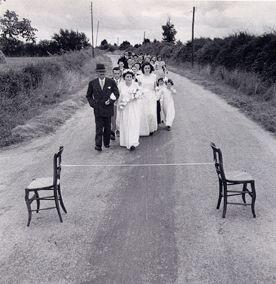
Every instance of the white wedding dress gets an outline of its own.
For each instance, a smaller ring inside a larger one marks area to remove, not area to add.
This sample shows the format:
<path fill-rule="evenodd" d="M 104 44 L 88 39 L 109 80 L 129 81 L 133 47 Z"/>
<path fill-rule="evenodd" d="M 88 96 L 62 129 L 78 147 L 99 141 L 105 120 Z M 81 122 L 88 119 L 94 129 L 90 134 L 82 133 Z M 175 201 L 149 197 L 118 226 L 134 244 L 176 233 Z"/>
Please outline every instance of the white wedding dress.
<path fill-rule="evenodd" d="M 137 83 L 133 81 L 129 87 L 126 84 L 124 80 L 123 82 L 119 84 L 119 89 L 120 95 L 118 103 L 118 113 L 117 113 L 120 132 L 120 146 L 127 147 L 129 150 L 131 146 L 138 147 L 139 143 L 141 108 L 141 98 L 142 94 L 141 89 Z M 135 93 L 136 98 L 132 98 L 134 93 Z M 120 105 L 124 105 L 121 109 Z"/>
<path fill-rule="evenodd" d="M 143 74 L 138 77 L 139 82 L 141 82 L 141 86 L 143 94 L 141 102 L 141 106 L 142 110 L 141 111 L 140 134 L 142 136 L 147 136 L 152 132 L 156 131 L 158 126 L 157 125 L 157 99 L 155 90 L 155 86 L 156 78 L 155 74 L 151 73 L 150 75 L 145 75 Z"/>
<path fill-rule="evenodd" d="M 175 89 L 172 88 L 171 90 L 166 87 L 167 86 L 162 86 L 159 91 L 160 93 L 161 107 L 163 116 L 162 119 L 164 122 L 166 126 L 172 126 L 175 116 L 175 108 L 174 103 L 173 94 L 176 94 Z"/>

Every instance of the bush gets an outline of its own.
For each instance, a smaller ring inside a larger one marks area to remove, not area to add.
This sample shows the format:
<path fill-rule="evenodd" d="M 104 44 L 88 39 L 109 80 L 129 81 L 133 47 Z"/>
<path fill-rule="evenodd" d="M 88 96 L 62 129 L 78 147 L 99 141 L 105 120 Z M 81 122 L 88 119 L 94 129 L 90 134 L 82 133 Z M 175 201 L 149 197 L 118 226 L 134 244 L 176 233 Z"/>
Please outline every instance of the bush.
<path fill-rule="evenodd" d="M 22 124 L 27 120 L 40 113 L 46 107 L 54 104 L 63 100 L 68 93 L 80 87 L 84 79 L 94 71 L 95 65 L 94 60 L 91 65 L 91 55 L 90 50 L 84 50 L 80 52 L 67 53 L 59 57 L 55 57 L 51 60 L 28 64 L 19 68 L 0 71 L 0 103 L 1 107 L 0 118 L 0 146 L 10 143 L 9 137 L 11 136 L 12 130 L 15 126 Z"/>
<path fill-rule="evenodd" d="M 237 70 L 245 72 L 255 72 L 263 81 L 267 81 L 270 85 L 276 82 L 276 33 L 267 33 L 260 36 L 251 35 L 245 32 L 239 32 L 223 38 L 217 38 L 213 39 L 207 38 L 199 38 L 194 40 L 194 57 L 195 63 L 203 66 L 208 65 L 213 68 L 222 67 L 229 71 L 233 71 Z M 178 41 L 176 45 L 155 41 L 151 43 L 146 43 L 138 47 L 134 47 L 129 49 L 135 52 L 149 53 L 153 55 L 161 54 L 164 58 L 174 60 L 178 63 L 183 62 L 191 62 L 192 46 L 190 41 L 184 44 Z"/>

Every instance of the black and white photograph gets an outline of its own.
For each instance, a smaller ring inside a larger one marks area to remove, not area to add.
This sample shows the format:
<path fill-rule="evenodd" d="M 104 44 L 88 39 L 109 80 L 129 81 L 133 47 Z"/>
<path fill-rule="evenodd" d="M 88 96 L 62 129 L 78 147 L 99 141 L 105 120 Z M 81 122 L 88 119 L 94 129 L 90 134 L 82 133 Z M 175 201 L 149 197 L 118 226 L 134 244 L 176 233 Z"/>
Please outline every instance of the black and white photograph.
<path fill-rule="evenodd" d="M 0 284 L 270 284 L 276 282 L 276 1 L 100 0 L 0 0 Z"/>

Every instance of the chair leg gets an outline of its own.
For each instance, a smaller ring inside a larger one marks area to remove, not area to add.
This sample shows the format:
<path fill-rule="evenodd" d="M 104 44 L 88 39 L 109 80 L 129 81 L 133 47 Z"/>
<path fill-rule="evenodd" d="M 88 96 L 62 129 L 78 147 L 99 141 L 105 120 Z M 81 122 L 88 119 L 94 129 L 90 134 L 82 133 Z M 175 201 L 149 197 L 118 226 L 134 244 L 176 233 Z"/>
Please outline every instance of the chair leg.
<path fill-rule="evenodd" d="M 245 194 L 246 190 L 246 185 L 248 184 L 243 184 L 243 188 L 242 199 L 245 204 L 246 204 Z"/>
<path fill-rule="evenodd" d="M 37 209 L 36 212 L 38 213 L 40 208 L 40 204 L 39 195 L 37 190 L 34 191 L 34 192 L 37 205 Z"/>
<path fill-rule="evenodd" d="M 223 183 L 223 209 L 222 218 L 225 218 L 227 207 L 227 184 L 225 183 Z"/>
<path fill-rule="evenodd" d="M 64 204 L 61 193 L 60 185 L 58 185 L 58 192 L 59 196 L 60 204 L 64 212 L 67 213 L 67 211 Z"/>
<path fill-rule="evenodd" d="M 54 195 L 56 208 L 60 219 L 60 222 L 63 222 L 59 206 L 59 204 L 58 191 L 56 187 L 54 190 Z"/>
<path fill-rule="evenodd" d="M 253 181 L 251 182 L 252 196 L 251 208 L 254 219 L 255 217 L 256 219 L 255 208 L 256 195 L 255 186 L 255 182 Z"/>
<path fill-rule="evenodd" d="M 222 197 L 222 182 L 219 178 L 219 196 L 217 205 L 216 209 L 219 209 L 220 207 L 220 205 Z"/>
<path fill-rule="evenodd" d="M 28 217 L 27 226 L 29 226 L 31 221 L 32 216 L 31 205 L 29 201 L 29 190 L 27 189 L 25 189 L 25 200 L 27 207 L 28 213 Z"/>

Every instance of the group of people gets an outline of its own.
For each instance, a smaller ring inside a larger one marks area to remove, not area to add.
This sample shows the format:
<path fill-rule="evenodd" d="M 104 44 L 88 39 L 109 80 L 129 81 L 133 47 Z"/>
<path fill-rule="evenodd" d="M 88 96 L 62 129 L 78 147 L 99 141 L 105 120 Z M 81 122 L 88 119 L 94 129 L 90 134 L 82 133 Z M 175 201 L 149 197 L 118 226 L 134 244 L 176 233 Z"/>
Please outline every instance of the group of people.
<path fill-rule="evenodd" d="M 174 96 L 176 92 L 173 86 L 174 84 L 172 80 L 167 78 L 168 71 L 165 63 L 160 56 L 140 55 L 125 52 L 123 56 L 118 60 L 118 66 L 113 68 L 113 78 L 106 78 L 105 75 L 106 70 L 104 64 L 97 64 L 96 69 L 98 78 L 90 82 L 86 96 L 91 107 L 94 108 L 96 127 L 95 150 L 102 151 L 102 139 L 106 148 L 110 148 L 110 139 L 115 140 L 117 135 L 120 140 L 120 145 L 132 151 L 139 145 L 139 137 L 153 135 L 154 132 L 158 130 L 158 126 L 164 124 L 169 132 L 170 131 L 175 117 Z"/>

